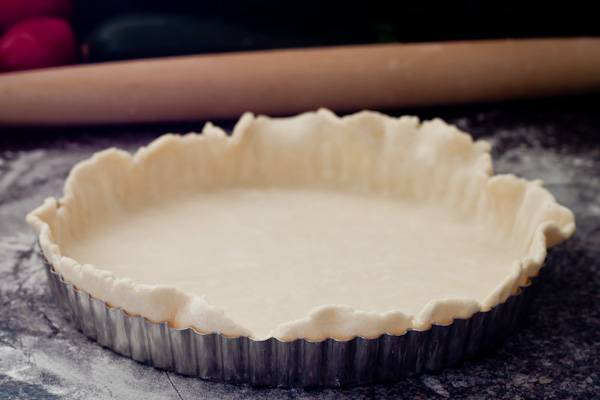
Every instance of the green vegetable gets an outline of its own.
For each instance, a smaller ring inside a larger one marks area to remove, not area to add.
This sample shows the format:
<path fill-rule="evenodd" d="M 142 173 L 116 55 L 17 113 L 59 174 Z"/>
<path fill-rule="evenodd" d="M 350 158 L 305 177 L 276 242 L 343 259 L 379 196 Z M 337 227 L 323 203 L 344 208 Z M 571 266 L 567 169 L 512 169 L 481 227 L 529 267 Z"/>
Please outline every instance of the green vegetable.
<path fill-rule="evenodd" d="M 277 33 L 262 31 L 235 23 L 227 22 L 217 18 L 208 18 L 171 14 L 132 14 L 115 17 L 107 21 L 93 32 L 86 44 L 85 60 L 92 62 L 196 54 L 242 51 L 282 48 L 308 47 L 378 42 L 382 40 L 381 24 L 365 31 L 362 26 L 359 33 L 331 29 L 325 32 L 307 26 L 300 30 L 294 28 L 287 31 Z M 389 41 L 390 33 L 385 30 L 385 41 Z"/>

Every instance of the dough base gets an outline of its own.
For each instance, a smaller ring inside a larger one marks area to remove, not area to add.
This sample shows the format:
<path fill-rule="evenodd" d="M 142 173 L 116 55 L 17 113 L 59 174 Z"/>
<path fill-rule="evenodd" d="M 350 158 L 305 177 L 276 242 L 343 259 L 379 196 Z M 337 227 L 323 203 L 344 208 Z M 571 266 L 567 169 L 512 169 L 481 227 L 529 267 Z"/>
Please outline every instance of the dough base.
<path fill-rule="evenodd" d="M 440 207 L 418 205 L 383 196 L 300 189 L 271 189 L 226 189 L 210 191 L 181 200 L 116 216 L 97 225 L 65 247 L 65 254 L 81 262 L 113 271 L 117 278 L 131 278 L 134 282 L 151 285 L 160 283 L 174 286 L 180 290 L 202 296 L 211 304 L 218 304 L 228 316 L 250 330 L 255 337 L 267 337 L 270 331 L 287 321 L 302 319 L 314 309 L 325 304 L 345 304 L 360 310 L 380 313 L 399 309 L 416 316 L 431 300 L 431 292 L 442 298 L 467 297 L 482 301 L 509 272 L 517 254 L 506 251 L 507 243 L 479 224 L 456 217 Z"/>

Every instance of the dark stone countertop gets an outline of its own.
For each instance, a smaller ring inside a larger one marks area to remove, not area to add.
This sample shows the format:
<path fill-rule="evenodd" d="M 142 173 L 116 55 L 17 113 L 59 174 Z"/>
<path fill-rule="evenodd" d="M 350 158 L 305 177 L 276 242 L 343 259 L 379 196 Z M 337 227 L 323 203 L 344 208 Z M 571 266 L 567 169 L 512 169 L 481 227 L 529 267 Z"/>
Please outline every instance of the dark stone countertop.
<path fill-rule="evenodd" d="M 600 95 L 581 97 L 473 106 L 397 111 L 391 114 L 412 113 L 426 119 L 439 116 L 473 135 L 492 142 L 496 173 L 510 172 L 530 179 L 541 178 L 559 201 L 576 212 L 578 229 L 570 240 L 552 250 L 530 313 L 516 332 L 498 346 L 454 367 L 391 384 L 338 389 L 263 389 L 204 381 L 154 369 L 118 355 L 100 346 L 73 328 L 53 302 L 37 252 L 35 235 L 25 224 L 24 215 L 40 204 L 46 196 L 61 196 L 63 182 L 72 166 L 96 151 L 112 146 L 133 150 L 166 131 L 183 132 L 202 129 L 202 123 L 57 129 L 0 129 L 0 399 L 45 398 L 149 399 L 234 398 L 312 398 L 316 399 L 378 397 L 403 398 L 597 398 L 600 393 L 600 109 Z"/>

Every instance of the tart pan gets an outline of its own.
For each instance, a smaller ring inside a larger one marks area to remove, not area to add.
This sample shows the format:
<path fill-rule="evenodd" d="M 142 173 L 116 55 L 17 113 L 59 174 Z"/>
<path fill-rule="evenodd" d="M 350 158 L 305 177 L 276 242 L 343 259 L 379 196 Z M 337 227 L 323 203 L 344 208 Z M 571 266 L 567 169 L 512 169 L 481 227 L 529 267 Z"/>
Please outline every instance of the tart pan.
<path fill-rule="evenodd" d="M 79 330 L 105 347 L 134 360 L 157 368 L 203 379 L 256 386 L 291 387 L 340 386 L 394 381 L 407 377 L 443 368 L 464 360 L 504 339 L 515 328 L 520 317 L 526 313 L 539 281 L 538 277 L 531 278 L 504 302 L 484 312 L 477 312 L 470 318 L 456 319 L 449 325 L 433 324 L 428 330 L 420 331 L 411 329 L 400 335 L 384 334 L 376 338 L 356 337 L 346 341 L 330 338 L 317 342 L 304 339 L 284 341 L 272 337 L 265 340 L 256 340 L 246 337 L 227 337 L 218 333 L 202 334 L 192 328 L 175 329 L 166 322 L 152 323 L 142 316 L 130 316 L 121 308 L 108 307 L 104 301 L 91 298 L 88 292 L 77 290 L 74 285 L 64 280 L 42 256 L 53 296 Z"/>

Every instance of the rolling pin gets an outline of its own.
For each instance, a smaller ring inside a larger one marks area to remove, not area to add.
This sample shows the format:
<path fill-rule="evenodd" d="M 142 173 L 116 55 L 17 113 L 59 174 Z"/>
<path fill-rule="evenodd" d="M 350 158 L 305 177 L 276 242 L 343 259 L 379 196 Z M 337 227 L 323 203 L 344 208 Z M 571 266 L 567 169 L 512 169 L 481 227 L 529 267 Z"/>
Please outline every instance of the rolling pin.
<path fill-rule="evenodd" d="M 214 54 L 91 64 L 4 74 L 0 75 L 0 125 L 54 125 L 156 122 L 236 118 L 246 111 L 274 116 L 293 114 L 325 106 L 337 112 L 507 100 L 600 91 L 600 38 L 557 38 L 553 39 L 517 39 L 408 44 L 369 45 Z"/>

